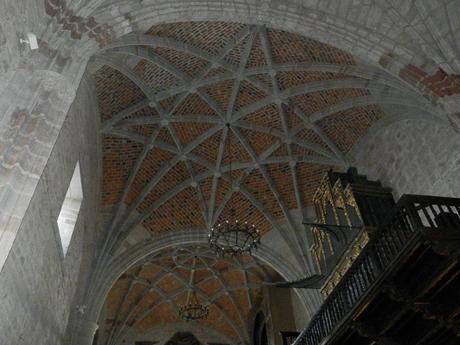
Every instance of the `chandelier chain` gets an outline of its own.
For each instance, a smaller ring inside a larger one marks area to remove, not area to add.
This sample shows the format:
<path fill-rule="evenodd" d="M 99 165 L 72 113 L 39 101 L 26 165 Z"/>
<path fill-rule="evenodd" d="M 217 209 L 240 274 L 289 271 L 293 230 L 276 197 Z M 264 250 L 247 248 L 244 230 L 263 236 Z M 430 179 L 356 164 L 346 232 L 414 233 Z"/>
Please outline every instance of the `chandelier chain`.
<path fill-rule="evenodd" d="M 260 233 L 254 224 L 250 225 L 246 221 L 240 222 L 236 217 L 236 213 L 232 204 L 230 210 L 227 220 L 212 227 L 209 234 L 209 243 L 217 255 L 222 256 L 230 255 L 232 256 L 241 255 L 245 253 L 252 254 L 252 250 L 257 248 L 260 243 Z M 226 123 L 228 138 L 228 150 L 230 151 L 227 155 L 229 159 L 229 179 L 231 191 L 234 189 L 232 176 L 233 172 L 232 168 L 233 152 L 231 137 L 231 131 L 232 133 L 230 122 Z"/>

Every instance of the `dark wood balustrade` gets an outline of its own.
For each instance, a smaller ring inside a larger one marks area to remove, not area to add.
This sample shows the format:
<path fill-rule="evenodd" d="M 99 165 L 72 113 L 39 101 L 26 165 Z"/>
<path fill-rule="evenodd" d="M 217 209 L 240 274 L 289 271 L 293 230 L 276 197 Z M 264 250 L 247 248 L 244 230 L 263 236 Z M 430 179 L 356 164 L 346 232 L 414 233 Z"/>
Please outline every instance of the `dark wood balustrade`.
<path fill-rule="evenodd" d="M 319 310 L 296 340 L 293 345 L 327 345 L 336 332 L 347 325 L 370 294 L 381 285 L 385 279 L 399 264 L 406 254 L 412 250 L 416 244 L 422 241 L 435 242 L 439 240 L 456 238 L 460 239 L 460 199 L 413 195 L 404 195 L 395 206 L 373 237 L 347 272 L 341 281 L 327 298 Z"/>

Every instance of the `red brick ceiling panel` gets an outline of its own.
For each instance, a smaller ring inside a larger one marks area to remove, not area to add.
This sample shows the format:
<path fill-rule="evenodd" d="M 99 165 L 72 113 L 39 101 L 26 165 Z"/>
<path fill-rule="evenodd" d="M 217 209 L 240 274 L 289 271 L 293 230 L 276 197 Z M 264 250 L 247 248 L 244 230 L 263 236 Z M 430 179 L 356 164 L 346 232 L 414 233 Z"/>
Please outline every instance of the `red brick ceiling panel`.
<path fill-rule="evenodd" d="M 114 285 L 107 296 L 106 301 L 106 314 L 108 319 L 115 319 L 118 308 L 124 297 L 128 291 L 130 284 L 130 280 L 121 278 L 120 277 Z"/>
<path fill-rule="evenodd" d="M 243 264 L 249 264 L 254 262 L 253 258 L 249 255 L 243 255 L 239 257 L 238 261 Z M 259 267 L 253 268 L 252 267 L 251 272 L 254 272 L 255 275 L 258 275 L 259 273 L 258 268 L 259 270 L 261 266 L 257 266 Z"/>
<path fill-rule="evenodd" d="M 216 54 L 229 42 L 230 42 L 237 32 L 244 28 L 243 24 L 230 23 L 226 22 L 185 22 L 181 23 L 162 24 L 154 26 L 146 33 L 153 36 L 168 37 L 187 42 L 192 45 Z"/>
<path fill-rule="evenodd" d="M 230 297 L 226 295 L 221 295 L 216 301 L 217 305 L 225 306 L 225 310 L 226 312 L 232 320 L 240 326 L 242 326 L 242 322 L 239 316 L 238 310 L 238 306 L 234 306 Z"/>
<path fill-rule="evenodd" d="M 133 326 L 141 333 L 147 332 L 148 330 L 153 328 L 157 325 L 172 323 L 180 321 L 180 320 L 170 303 L 163 303 L 155 308 L 155 313 L 151 313 L 140 321 L 136 322 Z"/>
<path fill-rule="evenodd" d="M 194 93 L 188 95 L 179 105 L 174 113 L 174 114 L 185 115 L 191 114 L 194 115 L 212 115 L 217 116 L 214 110 L 204 101 L 202 99 L 198 94 Z"/>
<path fill-rule="evenodd" d="M 179 85 L 182 83 L 181 79 L 164 69 L 153 63 L 143 60 L 142 60 L 135 66 L 134 70 L 147 84 L 152 90 L 155 93 L 169 89 Z"/>
<path fill-rule="evenodd" d="M 265 57 L 260 38 L 258 35 L 254 41 L 253 46 L 248 59 L 246 66 L 248 68 L 258 67 L 262 67 L 267 65 Z"/>
<path fill-rule="evenodd" d="M 228 107 L 228 103 L 232 93 L 233 87 L 233 80 L 228 80 L 213 84 L 211 86 L 202 88 L 199 90 L 205 91 L 217 104 L 220 108 L 222 112 L 226 112 Z"/>
<path fill-rule="evenodd" d="M 128 119 L 141 118 L 153 116 L 158 116 L 158 114 L 156 110 L 148 106 L 146 106 L 146 107 L 138 111 L 133 113 L 130 115 L 125 117 L 124 120 Z M 120 122 L 117 123 L 122 124 L 125 122 L 122 119 Z"/>
<path fill-rule="evenodd" d="M 189 187 L 178 194 L 152 213 L 143 223 L 145 228 L 155 233 L 159 233 L 165 231 L 169 231 L 177 229 L 200 228 L 206 227 L 203 219 L 201 206 L 197 196 L 196 189 L 191 187 Z M 184 200 L 187 200 L 187 204 L 184 206 Z"/>
<path fill-rule="evenodd" d="M 268 148 L 276 143 L 279 139 L 278 137 L 262 132 L 258 132 L 245 129 L 239 129 L 240 133 L 245 137 L 247 142 L 252 148 L 258 156 L 262 154 Z"/>
<path fill-rule="evenodd" d="M 235 192 L 230 199 L 216 222 L 216 224 L 222 223 L 227 220 L 232 219 L 244 220 L 250 225 L 254 224 L 258 228 L 262 235 L 270 231 L 272 227 L 271 225 L 263 214 L 239 192 Z M 234 217 L 231 216 L 232 210 L 236 211 Z"/>
<path fill-rule="evenodd" d="M 152 203 L 173 189 L 179 182 L 190 178 L 190 174 L 185 163 L 185 162 L 180 161 L 170 169 L 162 178 L 144 200 L 144 202 L 138 207 L 138 211 L 141 212 Z"/>
<path fill-rule="evenodd" d="M 293 156 L 300 157 L 305 156 L 314 155 L 318 156 L 318 153 L 310 149 L 306 148 L 303 146 L 295 144 L 291 144 L 291 151 Z"/>
<path fill-rule="evenodd" d="M 104 121 L 121 111 L 145 98 L 145 96 L 141 90 L 128 78 L 121 73 L 107 66 L 104 66 L 95 73 L 96 91 L 98 95 L 99 109 L 101 115 L 102 121 Z"/>
<path fill-rule="evenodd" d="M 282 199 L 287 207 L 287 208 L 292 209 L 297 208 L 297 205 L 295 197 L 295 193 L 291 171 L 291 169 L 288 164 L 271 164 L 266 166 L 267 172 L 271 177 L 274 183 L 277 190 L 280 194 Z"/>
<path fill-rule="evenodd" d="M 149 294 L 148 287 L 143 284 L 137 282 L 133 282 L 129 290 L 127 290 L 120 303 L 123 303 L 119 309 L 118 320 L 126 318 L 133 310 L 133 315 L 135 315 L 148 303 L 141 303 L 145 301 L 143 300 L 153 301 L 159 298 L 158 294 L 154 293 Z M 131 278 L 129 282 L 132 282 Z"/>
<path fill-rule="evenodd" d="M 203 173 L 205 173 L 208 169 L 207 167 L 199 163 L 191 162 L 189 160 L 189 164 L 192 171 L 194 177 L 196 178 Z"/>
<path fill-rule="evenodd" d="M 176 103 L 180 101 L 179 96 L 177 95 L 172 96 L 167 98 L 165 98 L 158 102 L 159 111 L 163 112 L 167 114 L 172 113 L 173 107 L 174 109 L 177 104 Z"/>
<path fill-rule="evenodd" d="M 179 276 L 186 280 L 188 280 L 190 277 L 190 270 L 180 267 L 176 266 L 172 268 Z"/>
<path fill-rule="evenodd" d="M 290 106 L 283 105 L 283 109 L 286 119 L 287 125 L 289 129 L 296 129 L 305 126 L 302 120 L 294 111 Z"/>
<path fill-rule="evenodd" d="M 142 266 L 142 270 L 138 273 L 138 276 L 145 279 L 152 279 L 157 276 L 161 271 L 162 273 L 162 269 L 159 265 L 151 264 L 144 264 L 146 265 Z"/>
<path fill-rule="evenodd" d="M 253 301 L 254 306 L 255 305 L 257 305 L 263 300 L 263 296 L 262 289 L 258 288 L 254 288 L 256 289 L 251 289 L 249 292 Z"/>
<path fill-rule="evenodd" d="M 230 190 L 230 186 L 229 182 L 223 179 L 219 179 L 216 191 L 215 202 L 216 207 L 218 207 L 223 201 L 227 192 Z"/>
<path fill-rule="evenodd" d="M 138 328 L 144 323 L 145 318 L 146 318 L 153 313 L 166 309 L 163 307 L 170 305 L 168 301 L 162 298 L 159 294 L 155 292 L 154 294 L 148 294 L 141 296 L 137 296 L 140 298 L 135 305 L 133 305 L 129 315 L 127 314 L 124 316 L 128 316 L 128 326 Z M 161 317 L 155 320 L 156 322 L 161 322 Z M 175 312 L 172 310 L 172 314 L 174 317 Z M 171 311 L 167 308 L 168 312 Z"/>
<path fill-rule="evenodd" d="M 284 215 L 278 203 L 267 182 L 259 170 L 255 170 L 244 180 L 244 185 L 268 211 L 274 218 L 280 218 Z"/>
<path fill-rule="evenodd" d="M 248 274 L 247 277 L 248 284 L 257 286 L 260 285 L 260 277 L 254 274 Z M 264 269 L 272 270 L 270 268 L 264 265 Z M 257 289 L 256 287 L 255 289 Z"/>
<path fill-rule="evenodd" d="M 178 137 L 180 142 L 185 146 L 212 127 L 215 125 L 207 123 L 173 123 L 172 125 Z"/>
<path fill-rule="evenodd" d="M 306 128 L 301 130 L 301 131 L 297 133 L 296 137 L 306 142 L 310 142 L 327 149 L 328 148 L 327 146 L 322 140 L 312 129 Z"/>
<path fill-rule="evenodd" d="M 317 112 L 326 110 L 330 107 L 336 104 L 346 100 L 352 98 L 369 95 L 369 91 L 364 89 L 330 89 L 332 90 L 319 91 L 297 96 L 290 98 L 291 101 L 302 109 L 307 115 Z"/>
<path fill-rule="evenodd" d="M 225 282 L 227 287 L 239 287 L 244 280 L 244 275 L 241 271 L 237 271 L 233 270 L 232 271 L 228 271 L 224 272 L 221 273 L 221 276 Z"/>
<path fill-rule="evenodd" d="M 273 54 L 273 59 L 275 63 L 300 62 L 321 62 L 343 64 L 351 65 L 355 63 L 352 55 L 326 44 L 299 35 L 281 31 L 268 29 L 268 36 L 271 43 Z"/>
<path fill-rule="evenodd" d="M 226 146 L 222 162 L 223 165 L 229 165 L 230 163 L 241 162 L 246 162 L 251 160 L 251 157 L 247 150 L 245 149 L 240 141 L 236 135 L 232 131 L 227 135 Z"/>
<path fill-rule="evenodd" d="M 255 111 L 245 116 L 243 120 L 250 123 L 261 126 L 275 129 L 282 130 L 282 124 L 279 112 L 277 106 L 274 104 L 270 104 Z"/>
<path fill-rule="evenodd" d="M 248 41 L 248 38 L 246 38 L 236 46 L 224 57 L 224 61 L 230 64 L 236 66 L 234 67 L 239 66 L 241 59 L 244 54 L 245 48 Z"/>
<path fill-rule="evenodd" d="M 199 182 L 199 186 L 205 200 L 210 200 L 212 188 L 212 185 L 213 177 L 211 176 Z"/>
<path fill-rule="evenodd" d="M 228 262 L 221 260 L 219 260 L 215 262 L 216 263 L 212 266 L 216 271 L 223 272 L 229 270 L 230 265 L 229 264 Z M 247 255 L 243 256 L 246 257 L 247 257 Z"/>
<path fill-rule="evenodd" d="M 161 167 L 173 157 L 173 154 L 167 151 L 158 148 L 154 148 L 148 152 L 139 169 L 132 184 L 127 197 L 126 203 L 130 204 L 133 202 L 143 189 L 161 168 Z"/>
<path fill-rule="evenodd" d="M 305 163 L 299 163 L 296 167 L 299 182 L 300 186 L 299 187 L 302 197 L 302 201 L 305 207 L 312 205 L 312 198 L 315 191 L 318 187 L 321 180 L 326 172 L 333 167 L 313 164 Z"/>
<path fill-rule="evenodd" d="M 258 81 L 268 89 L 271 89 L 273 84 L 272 83 L 272 78 L 270 75 L 266 74 L 254 74 L 252 78 L 257 80 Z"/>
<path fill-rule="evenodd" d="M 285 90 L 293 87 L 323 80 L 337 80 L 345 78 L 343 74 L 326 72 L 296 71 L 287 71 L 285 72 L 278 72 L 277 75 L 278 86 L 283 90 Z"/>
<path fill-rule="evenodd" d="M 215 164 L 218 156 L 219 146 L 222 134 L 222 131 L 219 131 L 211 136 L 211 137 L 202 142 L 202 143 L 192 150 L 192 153 L 205 160 L 211 163 L 211 164 Z"/>
<path fill-rule="evenodd" d="M 383 116 L 383 114 L 379 107 L 374 105 L 363 107 L 358 107 L 337 113 L 322 120 L 318 123 L 319 127 L 334 141 L 343 152 L 348 152 L 352 147 L 367 131 L 369 127 Z"/>
<path fill-rule="evenodd" d="M 202 281 L 207 278 L 212 277 L 212 274 L 210 270 L 206 268 L 198 268 L 196 269 L 195 270 L 195 278 L 197 282 L 200 281 Z M 209 290 L 208 293 L 209 291 L 208 295 L 213 293 L 217 291 L 214 290 Z M 202 262 L 198 262 L 199 265 Z"/>
<path fill-rule="evenodd" d="M 143 286 L 143 294 L 137 296 L 138 298 L 136 305 L 131 305 L 129 311 L 127 312 L 132 313 L 132 317 L 130 317 L 130 324 L 132 324 L 137 316 L 141 315 L 142 312 L 149 309 L 153 303 L 162 301 L 162 298 L 160 294 L 154 291 L 145 291 L 149 288 L 147 286 Z M 123 314 L 126 316 L 128 314 Z"/>
<path fill-rule="evenodd" d="M 222 285 L 219 281 L 218 279 L 212 278 L 213 279 L 199 280 L 197 278 L 196 283 L 197 287 L 211 295 L 218 291 L 222 290 Z"/>
<path fill-rule="evenodd" d="M 187 300 L 189 293 L 188 291 L 180 293 L 179 293 L 172 298 L 172 299 L 177 306 L 183 305 L 187 303 Z"/>
<path fill-rule="evenodd" d="M 168 128 L 167 127 L 163 127 L 159 132 L 156 138 L 156 140 L 161 142 L 166 143 L 176 148 L 174 140 Z"/>
<path fill-rule="evenodd" d="M 103 186 L 102 203 L 104 206 L 116 204 L 119 200 L 122 191 L 132 168 L 136 160 L 142 149 L 142 145 L 132 141 L 111 136 L 104 136 L 102 142 L 104 155 L 103 156 L 103 175 L 104 173 Z"/>
<path fill-rule="evenodd" d="M 249 293 L 251 292 L 244 289 L 240 289 L 238 290 L 233 291 L 233 296 L 240 309 L 242 310 L 243 314 L 247 314 L 250 312 L 251 306 L 251 302 L 248 297 L 248 291 Z"/>
<path fill-rule="evenodd" d="M 210 69 L 208 73 L 205 75 L 204 79 L 208 79 L 211 78 L 221 75 L 227 72 L 227 69 L 223 68 L 225 67 L 217 66 L 219 67 L 214 67 Z"/>
<path fill-rule="evenodd" d="M 266 98 L 268 95 L 264 92 L 256 87 L 252 84 L 248 82 L 243 80 L 240 85 L 237 98 L 235 104 L 235 110 L 240 110 L 240 109 L 257 101 Z"/>
<path fill-rule="evenodd" d="M 156 125 L 152 124 L 145 124 L 143 125 L 132 125 L 120 127 L 116 125 L 113 126 L 116 128 L 126 128 L 131 132 L 138 134 L 145 137 L 149 137 L 154 131 L 157 127 Z"/>
<path fill-rule="evenodd" d="M 180 71 L 184 73 L 189 77 L 194 77 L 200 74 L 203 69 L 210 63 L 203 59 L 191 54 L 167 48 L 159 47 L 153 49 L 153 52 L 171 63 Z"/>
<path fill-rule="evenodd" d="M 183 284 L 177 278 L 170 274 L 168 274 L 162 279 L 160 281 L 156 286 L 165 292 L 171 292 L 180 288 Z"/>
<path fill-rule="evenodd" d="M 209 309 L 209 314 L 207 320 L 202 321 L 203 324 L 214 329 L 232 339 L 237 343 L 239 342 L 238 335 L 233 328 L 224 318 L 216 305 L 213 304 Z"/>

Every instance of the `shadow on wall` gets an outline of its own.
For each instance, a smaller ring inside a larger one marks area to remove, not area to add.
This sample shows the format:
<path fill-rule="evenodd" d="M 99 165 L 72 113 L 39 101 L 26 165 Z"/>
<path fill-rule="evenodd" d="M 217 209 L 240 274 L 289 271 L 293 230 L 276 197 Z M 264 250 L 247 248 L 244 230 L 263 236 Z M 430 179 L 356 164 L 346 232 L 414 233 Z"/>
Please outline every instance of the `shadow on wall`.
<path fill-rule="evenodd" d="M 372 179 L 378 179 L 385 185 L 392 188 L 396 198 L 404 194 L 436 195 L 450 197 L 458 197 L 460 193 L 460 135 L 451 128 L 425 121 L 403 120 L 382 128 L 375 132 L 371 131 L 357 143 L 350 153 L 350 159 L 360 172 Z"/>

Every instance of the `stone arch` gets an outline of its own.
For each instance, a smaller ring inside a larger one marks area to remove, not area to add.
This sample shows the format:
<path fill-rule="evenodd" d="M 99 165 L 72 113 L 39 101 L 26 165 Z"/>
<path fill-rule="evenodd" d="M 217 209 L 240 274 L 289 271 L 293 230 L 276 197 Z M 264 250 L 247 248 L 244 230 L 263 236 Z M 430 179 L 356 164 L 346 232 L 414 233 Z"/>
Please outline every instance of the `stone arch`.
<path fill-rule="evenodd" d="M 264 24 L 271 27 L 301 34 L 334 46 L 377 63 L 384 54 L 386 48 L 394 49 L 389 53 L 399 51 L 401 60 L 424 63 L 431 63 L 422 51 L 412 51 L 403 45 L 377 32 L 372 32 L 358 21 L 358 13 L 353 13 L 348 20 L 342 15 L 334 13 L 325 8 L 321 9 L 312 6 L 291 2 L 249 1 L 245 3 L 236 3 L 232 1 L 220 1 L 210 3 L 206 1 L 196 1 L 192 4 L 186 1 L 176 1 L 173 6 L 167 1 L 162 0 L 152 1 L 146 6 L 141 2 L 132 3 L 120 2 L 120 6 L 114 5 L 95 11 L 99 0 L 93 0 L 79 10 L 80 15 L 95 14 L 95 18 L 101 22 L 110 26 L 114 33 L 114 37 L 118 38 L 132 31 L 144 30 L 155 24 L 160 23 L 184 21 L 231 21 L 250 24 Z M 384 12 L 378 19 L 384 20 Z M 421 58 L 416 56 L 425 56 L 425 61 Z"/>
<path fill-rule="evenodd" d="M 97 320 L 100 311 L 105 301 L 105 298 L 113 284 L 121 274 L 148 255 L 172 246 L 191 245 L 208 244 L 207 232 L 198 230 L 187 230 L 157 237 L 154 241 L 150 241 L 138 244 L 121 254 L 111 260 L 100 272 L 96 272 L 95 276 L 101 278 L 97 281 L 95 281 L 88 293 L 87 302 L 88 310 L 86 314 L 86 319 Z M 285 279 L 290 280 L 297 278 L 302 274 L 299 269 L 286 261 L 279 254 L 275 253 L 262 244 L 254 254 L 254 257 L 269 265 Z M 321 298 L 318 293 L 303 291 L 298 291 L 299 296 L 304 304 L 304 306 L 310 316 L 314 313 L 316 307 L 319 305 Z"/>
<path fill-rule="evenodd" d="M 268 345 L 267 327 L 265 313 L 261 310 L 256 314 L 253 327 L 253 344 L 256 345 Z"/>
<path fill-rule="evenodd" d="M 429 77 L 441 67 L 449 73 L 458 73 L 460 64 L 453 51 L 455 36 L 450 28 L 442 29 L 444 23 L 439 23 L 439 28 L 432 23 L 422 30 L 413 26 L 405 16 L 412 10 L 420 17 L 427 14 L 427 5 L 418 3 L 412 6 L 402 6 L 396 9 L 392 4 L 373 3 L 369 5 L 359 4 L 346 8 L 328 8 L 318 5 L 300 4 L 292 2 L 262 1 L 252 1 L 241 3 L 230 1 L 209 2 L 205 1 L 196 1 L 191 4 L 186 1 L 170 2 L 162 0 L 151 1 L 147 5 L 142 2 L 122 2 L 97 8 L 103 3 L 99 0 L 85 2 L 76 2 L 72 10 L 83 16 L 93 15 L 98 23 L 98 27 L 109 27 L 112 36 L 112 40 L 116 40 L 128 33 L 145 31 L 154 24 L 188 21 L 231 21 L 249 24 L 263 24 L 273 28 L 300 34 L 334 46 L 350 53 L 362 60 L 370 62 L 379 68 L 383 68 L 399 78 L 404 74 L 409 83 L 418 87 L 421 94 L 447 108 L 448 113 L 454 112 L 451 102 L 437 97 L 430 89 L 418 84 L 420 79 L 418 74 L 425 74 L 422 78 Z M 374 20 L 371 25 L 369 20 L 361 15 L 363 11 L 368 11 Z M 440 39 L 444 44 L 440 47 L 433 41 L 433 37 Z M 409 38 L 404 40 L 398 37 L 404 36 Z"/>
<path fill-rule="evenodd" d="M 158 326 L 149 330 L 145 335 L 146 339 L 147 338 L 155 336 L 158 338 L 159 333 L 162 340 L 159 341 L 161 345 L 165 344 L 168 339 L 165 339 L 165 335 L 168 331 L 177 330 L 185 331 L 194 333 L 198 340 L 202 340 L 199 332 L 197 335 L 197 331 L 195 325 L 185 322 L 169 324 Z M 200 325 L 200 332 L 206 332 L 209 336 L 214 338 L 219 341 L 214 341 L 217 343 L 225 343 L 230 344 L 233 342 L 227 336 L 216 330 L 212 328 L 205 325 Z M 203 345 L 207 344 L 204 341 Z"/>

